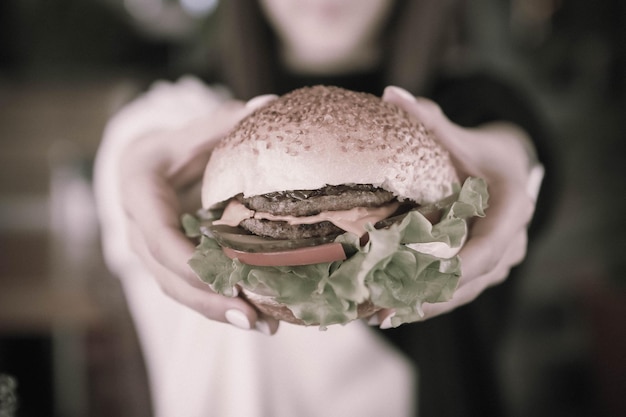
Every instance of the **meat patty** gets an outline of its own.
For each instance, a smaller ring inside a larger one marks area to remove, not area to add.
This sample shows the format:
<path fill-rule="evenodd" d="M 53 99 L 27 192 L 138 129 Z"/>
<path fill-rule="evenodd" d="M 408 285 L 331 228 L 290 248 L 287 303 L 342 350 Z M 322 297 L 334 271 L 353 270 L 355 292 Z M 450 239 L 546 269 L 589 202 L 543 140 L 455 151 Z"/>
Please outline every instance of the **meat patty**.
<path fill-rule="evenodd" d="M 242 199 L 243 204 L 252 210 L 270 213 L 276 215 L 309 216 L 318 214 L 323 211 L 347 210 L 356 207 L 379 207 L 391 201 L 396 197 L 391 192 L 369 185 L 349 185 L 327 186 L 317 190 L 302 190 L 278 192 L 254 196 Z"/>
<path fill-rule="evenodd" d="M 393 193 L 370 185 L 356 184 L 352 185 L 326 186 L 316 190 L 296 190 L 270 193 L 241 199 L 242 203 L 250 209 L 260 212 L 270 213 L 276 215 L 289 215 L 297 217 L 316 215 L 323 211 L 329 211 L 348 210 L 355 207 L 376 207 L 381 206 L 395 199 Z M 304 224 L 292 225 L 283 221 L 273 221 L 257 219 L 246 219 L 240 223 L 240 226 L 248 231 L 257 235 L 279 239 L 304 239 L 336 236 L 343 233 L 342 229 L 327 221 L 311 224 Z"/>
<path fill-rule="evenodd" d="M 241 227 L 250 232 L 260 236 L 286 240 L 305 239 L 337 236 L 345 232 L 342 229 L 327 221 L 311 224 L 304 224 L 290 225 L 289 223 L 281 221 L 273 221 L 257 219 L 246 219 L 240 223 Z"/>

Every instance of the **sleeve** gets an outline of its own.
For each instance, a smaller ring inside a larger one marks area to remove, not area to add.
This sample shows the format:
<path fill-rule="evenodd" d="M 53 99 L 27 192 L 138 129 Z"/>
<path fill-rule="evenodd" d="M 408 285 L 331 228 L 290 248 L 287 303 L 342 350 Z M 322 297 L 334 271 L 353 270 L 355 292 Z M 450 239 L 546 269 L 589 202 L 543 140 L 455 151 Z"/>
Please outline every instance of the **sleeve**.
<path fill-rule="evenodd" d="M 94 192 L 97 212 L 100 224 L 104 259 L 110 270 L 119 277 L 135 273 L 140 266 L 130 248 L 127 238 L 125 220 L 118 186 L 120 182 L 117 165 L 127 146 L 150 131 L 179 128 L 194 119 L 214 110 L 221 103 L 229 97 L 229 93 L 222 87 L 209 87 L 194 77 L 186 76 L 175 82 L 157 81 L 146 92 L 119 110 L 107 123 L 94 165 Z"/>

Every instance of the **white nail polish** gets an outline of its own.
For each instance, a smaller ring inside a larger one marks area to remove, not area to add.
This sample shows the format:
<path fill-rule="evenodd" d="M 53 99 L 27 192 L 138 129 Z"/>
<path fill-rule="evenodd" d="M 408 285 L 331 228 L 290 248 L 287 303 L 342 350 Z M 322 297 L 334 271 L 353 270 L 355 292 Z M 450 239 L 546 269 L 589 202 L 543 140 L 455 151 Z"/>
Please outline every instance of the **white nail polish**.
<path fill-rule="evenodd" d="M 405 89 L 395 86 L 390 86 L 386 88 L 394 92 L 398 96 L 403 98 L 403 99 L 411 101 L 415 101 L 415 97 Z"/>
<path fill-rule="evenodd" d="M 374 314 L 367 320 L 367 324 L 370 326 L 377 326 L 381 324 L 379 319 L 378 314 Z"/>
<path fill-rule="evenodd" d="M 237 286 L 234 286 L 232 289 L 232 295 L 230 296 L 234 297 L 238 297 L 239 293 L 239 290 Z"/>
<path fill-rule="evenodd" d="M 225 316 L 226 320 L 232 325 L 241 329 L 248 330 L 252 328 L 250 322 L 247 317 L 242 311 L 235 309 L 231 309 L 226 311 Z"/>
<path fill-rule="evenodd" d="M 264 320 L 260 319 L 258 319 L 255 325 L 255 329 L 262 333 L 266 335 L 271 335 L 271 330 L 268 322 Z"/>
<path fill-rule="evenodd" d="M 392 319 L 395 315 L 395 313 L 393 313 L 385 318 L 381 324 L 380 327 L 380 329 L 389 329 L 395 326 L 392 325 Z"/>
<path fill-rule="evenodd" d="M 251 99 L 246 103 L 246 107 L 252 109 L 258 108 L 263 106 L 264 105 L 277 98 L 277 96 L 273 94 L 265 94 L 267 95 L 263 95 L 257 96 Z"/>

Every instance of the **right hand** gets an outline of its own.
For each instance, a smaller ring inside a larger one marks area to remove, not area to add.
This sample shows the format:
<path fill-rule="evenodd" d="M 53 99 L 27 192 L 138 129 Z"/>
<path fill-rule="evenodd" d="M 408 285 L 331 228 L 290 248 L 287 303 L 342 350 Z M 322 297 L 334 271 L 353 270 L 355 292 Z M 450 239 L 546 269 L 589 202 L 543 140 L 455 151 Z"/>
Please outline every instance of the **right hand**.
<path fill-rule="evenodd" d="M 165 294 L 212 320 L 228 323 L 244 329 L 256 329 L 267 334 L 273 334 L 278 330 L 279 321 L 262 315 L 241 297 L 226 297 L 213 292 L 208 285 L 202 282 L 187 264 L 194 251 L 194 243 L 187 238 L 181 229 L 180 217 L 183 212 L 193 212 L 200 207 L 200 187 L 204 170 L 213 149 L 222 137 L 230 131 L 238 121 L 275 96 L 261 96 L 246 103 L 235 101 L 229 101 L 205 118 L 195 120 L 179 130 L 155 131 L 138 139 L 126 149 L 119 165 L 121 182 L 120 188 L 131 246 L 146 267 L 150 271 Z"/>
<path fill-rule="evenodd" d="M 472 128 L 464 128 L 450 121 L 436 103 L 424 98 L 416 98 L 409 93 L 396 87 L 386 88 L 383 99 L 402 108 L 426 126 L 449 152 L 462 180 L 469 176 L 482 178 L 488 183 L 490 198 L 485 217 L 472 220 L 467 241 L 458 254 L 462 262 L 461 266 L 462 274 L 457 288 L 451 300 L 438 303 L 424 303 L 422 321 L 451 311 L 474 300 L 487 288 L 502 283 L 508 276 L 511 269 L 525 258 L 527 246 L 527 227 L 534 213 L 536 196 L 528 190 L 532 164 L 534 160 L 534 150 L 527 134 L 520 128 L 509 123 L 495 122 Z M 384 328 L 390 327 L 393 311 L 383 309 L 371 323 L 381 323 Z"/>

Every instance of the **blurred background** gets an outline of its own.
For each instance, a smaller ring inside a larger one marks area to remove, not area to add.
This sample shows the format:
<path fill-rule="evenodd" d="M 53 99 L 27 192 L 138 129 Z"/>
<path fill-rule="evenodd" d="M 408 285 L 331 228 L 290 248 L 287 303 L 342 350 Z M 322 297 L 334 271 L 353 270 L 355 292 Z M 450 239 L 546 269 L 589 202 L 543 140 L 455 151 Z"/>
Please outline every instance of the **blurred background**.
<path fill-rule="evenodd" d="M 100 253 L 98 229 L 90 186 L 91 165 L 107 118 L 153 80 L 196 71 L 202 64 L 203 48 L 210 35 L 215 0 L 4 0 L 0 2 L 0 415 L 69 417 L 82 416 L 151 416 L 145 371 L 134 330 L 119 285 L 106 271 Z M 476 48 L 488 63 L 518 81 L 538 103 L 554 132 L 557 174 L 560 181 L 556 212 L 532 248 L 515 310 L 515 320 L 499 358 L 510 401 L 522 416 L 626 416 L 626 219 L 626 107 L 626 2 L 619 0 L 470 0 L 470 28 Z"/>

